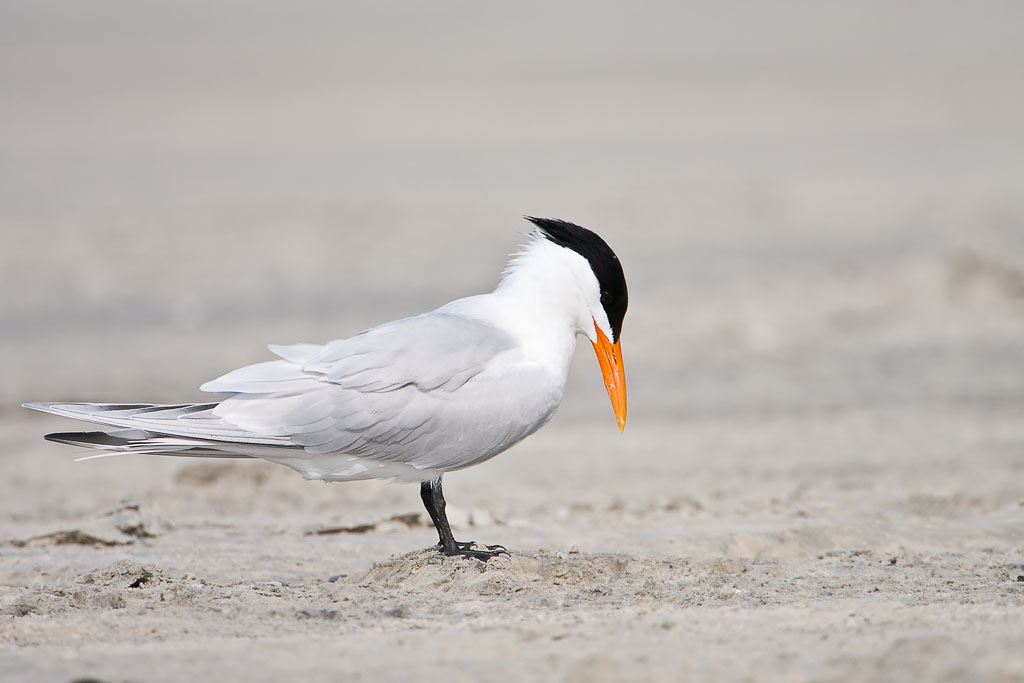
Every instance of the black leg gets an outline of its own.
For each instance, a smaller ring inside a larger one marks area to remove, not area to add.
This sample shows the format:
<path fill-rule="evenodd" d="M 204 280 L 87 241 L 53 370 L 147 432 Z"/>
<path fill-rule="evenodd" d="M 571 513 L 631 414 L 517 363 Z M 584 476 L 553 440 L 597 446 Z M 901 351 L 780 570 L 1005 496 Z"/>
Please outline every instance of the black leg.
<path fill-rule="evenodd" d="M 459 542 L 454 539 L 445 511 L 446 503 L 442 492 L 441 477 L 432 480 L 422 481 L 421 486 L 421 498 L 427 511 L 439 534 L 439 541 L 437 548 L 446 556 L 460 555 L 486 561 L 499 554 L 508 554 L 506 549 L 499 545 L 486 546 L 487 550 L 479 550 L 473 549 L 474 542 Z"/>

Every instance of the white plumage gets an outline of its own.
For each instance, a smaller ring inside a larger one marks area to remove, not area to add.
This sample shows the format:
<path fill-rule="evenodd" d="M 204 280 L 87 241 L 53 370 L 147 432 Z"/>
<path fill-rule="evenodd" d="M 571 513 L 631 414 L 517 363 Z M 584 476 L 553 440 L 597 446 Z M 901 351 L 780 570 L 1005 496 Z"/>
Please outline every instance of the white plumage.
<path fill-rule="evenodd" d="M 218 402 L 164 406 L 146 404 L 30 403 L 29 408 L 119 428 L 103 432 L 49 435 L 51 439 L 112 452 L 213 457 L 258 457 L 291 467 L 307 478 L 331 481 L 382 478 L 435 483 L 443 518 L 440 475 L 482 462 L 514 445 L 550 420 L 562 398 L 577 336 L 583 334 L 598 346 L 603 336 L 617 341 L 618 329 L 611 324 L 595 258 L 566 240 L 578 234 L 605 243 L 588 231 L 568 223 L 532 219 L 540 227 L 511 262 L 493 293 L 460 299 L 434 311 L 385 324 L 328 344 L 298 344 L 268 347 L 280 359 L 243 367 L 202 385 L 204 391 L 228 395 Z M 620 425 L 624 420 L 624 386 Z M 442 547 L 446 539 L 439 523 Z"/>

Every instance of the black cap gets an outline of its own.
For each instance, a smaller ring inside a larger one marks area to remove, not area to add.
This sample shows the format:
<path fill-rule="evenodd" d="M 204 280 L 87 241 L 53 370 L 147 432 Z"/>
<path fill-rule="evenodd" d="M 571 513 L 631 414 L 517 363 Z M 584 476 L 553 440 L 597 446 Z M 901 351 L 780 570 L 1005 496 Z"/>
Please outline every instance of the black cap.
<path fill-rule="evenodd" d="M 599 283 L 600 299 L 612 329 L 612 343 L 618 342 L 622 324 L 628 305 L 628 292 L 622 268 L 617 256 L 602 238 L 590 230 L 563 220 L 528 217 L 524 217 L 538 227 L 545 238 L 554 243 L 577 252 L 587 260 Z"/>

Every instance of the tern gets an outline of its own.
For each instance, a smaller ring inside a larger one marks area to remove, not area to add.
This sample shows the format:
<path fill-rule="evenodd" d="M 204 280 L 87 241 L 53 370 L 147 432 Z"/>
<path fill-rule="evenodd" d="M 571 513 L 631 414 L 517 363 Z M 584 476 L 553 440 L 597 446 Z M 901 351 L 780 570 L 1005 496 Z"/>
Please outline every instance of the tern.
<path fill-rule="evenodd" d="M 493 292 L 453 301 L 433 311 L 384 324 L 323 345 L 305 343 L 267 347 L 279 359 L 243 367 L 200 386 L 203 391 L 226 395 L 220 401 L 187 404 L 27 403 L 23 407 L 115 428 L 102 431 L 47 434 L 47 440 L 104 451 L 91 457 L 132 453 L 152 455 L 259 458 L 290 467 L 308 479 L 332 482 L 373 479 L 420 483 L 421 499 L 437 531 L 439 552 L 484 560 L 507 551 L 501 546 L 455 541 L 446 515 L 442 475 L 486 461 L 531 435 L 550 420 L 562 400 L 578 335 L 592 342 L 620 431 L 625 427 L 627 404 L 620 336 L 628 302 L 627 286 L 619 259 L 603 239 L 590 230 L 563 220 L 526 217 L 535 227 L 509 263 Z"/>

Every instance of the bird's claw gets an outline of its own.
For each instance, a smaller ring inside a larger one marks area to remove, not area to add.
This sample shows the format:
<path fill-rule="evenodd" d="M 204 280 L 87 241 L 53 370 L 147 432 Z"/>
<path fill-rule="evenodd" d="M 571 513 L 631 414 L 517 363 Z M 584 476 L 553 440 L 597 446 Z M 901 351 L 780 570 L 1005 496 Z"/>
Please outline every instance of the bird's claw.
<path fill-rule="evenodd" d="M 456 541 L 453 547 L 447 548 L 439 543 L 437 549 L 447 556 L 460 556 L 473 558 L 485 562 L 494 557 L 502 554 L 507 555 L 511 555 L 503 545 L 484 545 L 484 549 L 477 549 L 473 547 L 476 545 L 475 541 L 463 542 Z"/>
<path fill-rule="evenodd" d="M 456 541 L 456 544 L 460 550 L 467 550 L 478 544 L 475 541 L 463 542 Z M 487 550 L 508 553 L 507 549 L 502 545 L 497 544 L 493 545 L 483 545 Z"/>

